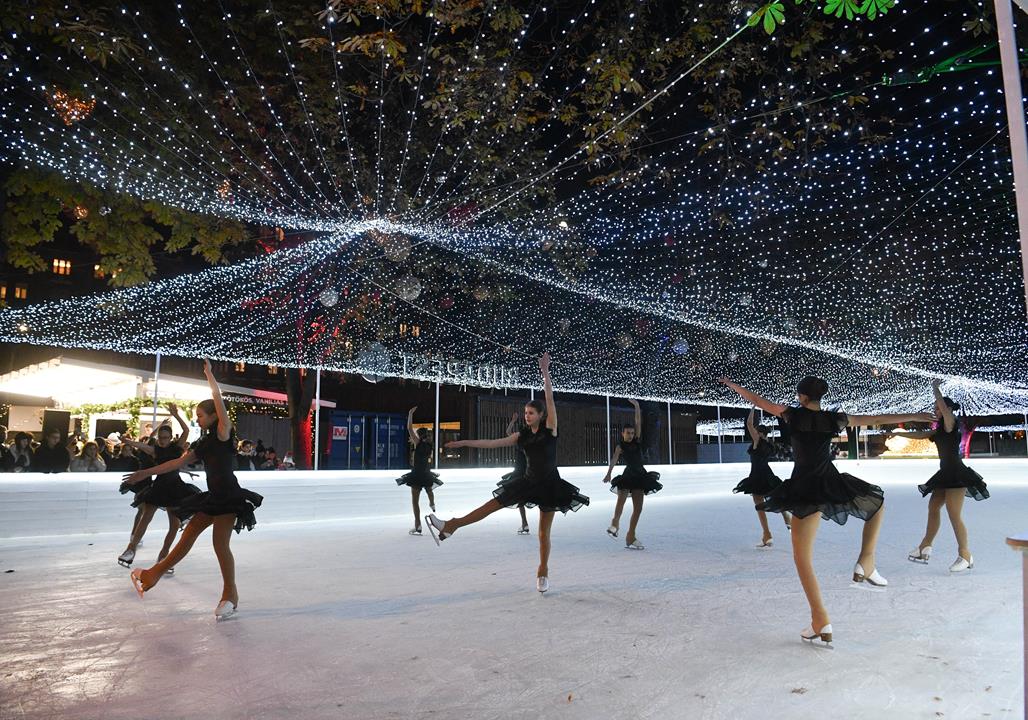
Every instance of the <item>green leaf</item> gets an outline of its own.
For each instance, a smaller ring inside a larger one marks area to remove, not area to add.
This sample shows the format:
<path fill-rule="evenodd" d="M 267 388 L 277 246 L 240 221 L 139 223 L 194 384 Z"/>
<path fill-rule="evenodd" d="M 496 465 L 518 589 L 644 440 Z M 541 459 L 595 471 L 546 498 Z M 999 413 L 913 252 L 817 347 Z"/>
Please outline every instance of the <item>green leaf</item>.
<path fill-rule="evenodd" d="M 770 11 L 766 11 L 764 15 L 763 20 L 763 27 L 766 33 L 769 35 L 773 33 L 776 27 L 775 19 Z"/>

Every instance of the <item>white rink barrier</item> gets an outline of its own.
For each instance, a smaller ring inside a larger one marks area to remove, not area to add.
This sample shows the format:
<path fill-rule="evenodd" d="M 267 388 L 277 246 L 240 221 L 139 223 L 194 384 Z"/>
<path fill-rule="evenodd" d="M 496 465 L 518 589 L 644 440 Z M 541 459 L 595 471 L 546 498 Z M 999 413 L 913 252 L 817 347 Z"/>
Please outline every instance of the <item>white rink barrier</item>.
<path fill-rule="evenodd" d="M 135 510 L 130 507 L 132 494 L 119 494 L 120 473 L 68 473 L 54 474 L 0 474 L 0 538 L 119 532 L 129 533 Z M 264 496 L 265 501 L 257 513 L 258 525 L 395 516 L 412 520 L 409 488 L 397 486 L 395 481 L 405 470 L 382 471 L 274 471 L 237 473 L 241 485 Z M 724 497 L 749 471 L 748 463 L 647 466 L 661 473 L 664 490 L 646 502 L 700 501 L 710 497 Z M 939 468 L 937 460 L 845 460 L 837 462 L 839 469 L 888 488 L 886 498 L 892 492 L 913 492 Z M 464 513 L 489 498 L 505 467 L 441 471 L 444 484 L 435 494 L 442 514 Z M 991 488 L 1028 484 L 1028 460 L 974 459 L 967 462 L 982 474 Z M 561 468 L 561 475 L 591 498 L 591 508 L 612 503 L 615 497 L 602 482 L 605 466 Z M 785 478 L 791 470 L 790 463 L 773 463 L 774 472 Z M 164 530 L 163 512 L 154 518 L 151 530 Z M 203 473 L 192 481 L 204 489 Z M 422 496 L 422 513 L 428 513 L 427 499 Z"/>

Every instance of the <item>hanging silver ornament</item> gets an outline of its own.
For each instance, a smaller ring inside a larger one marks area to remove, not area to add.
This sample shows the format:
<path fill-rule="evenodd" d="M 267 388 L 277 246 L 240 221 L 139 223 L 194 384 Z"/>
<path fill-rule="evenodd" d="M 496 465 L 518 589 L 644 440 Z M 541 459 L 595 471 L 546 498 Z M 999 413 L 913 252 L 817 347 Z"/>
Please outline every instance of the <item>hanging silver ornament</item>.
<path fill-rule="evenodd" d="M 337 290 L 333 288 L 325 288 L 319 295 L 319 302 L 326 307 L 332 307 L 336 305 L 339 299 L 339 294 Z"/>

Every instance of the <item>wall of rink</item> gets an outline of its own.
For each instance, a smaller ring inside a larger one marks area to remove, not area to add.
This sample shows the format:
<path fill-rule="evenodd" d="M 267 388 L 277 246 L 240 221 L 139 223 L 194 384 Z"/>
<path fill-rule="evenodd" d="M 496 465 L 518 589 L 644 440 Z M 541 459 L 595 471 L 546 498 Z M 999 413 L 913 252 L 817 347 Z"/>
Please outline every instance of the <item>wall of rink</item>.
<path fill-rule="evenodd" d="M 128 535 L 135 511 L 130 505 L 132 496 L 119 494 L 119 473 L 67 473 L 52 475 L 27 473 L 0 475 L 0 538 L 119 532 Z M 257 515 L 259 525 L 286 523 L 396 517 L 398 525 L 412 524 L 409 488 L 397 486 L 395 480 L 403 471 L 279 471 L 238 473 L 241 485 L 266 497 Z M 700 501 L 728 497 L 736 483 L 750 472 L 748 463 L 716 465 L 649 466 L 662 473 L 663 491 L 646 502 Z M 462 514 L 487 500 L 505 468 L 484 468 L 442 471 L 443 486 L 435 492 L 440 515 Z M 917 493 L 916 485 L 925 482 L 938 468 L 937 460 L 871 460 L 837 462 L 840 469 L 887 488 L 886 499 L 892 492 Z M 1006 485 L 1028 485 L 1028 459 L 980 459 L 967 462 L 982 474 L 993 491 Z M 591 507 L 580 510 L 582 514 L 613 503 L 614 496 L 602 482 L 604 467 L 562 467 L 562 476 L 592 498 Z M 164 513 L 156 515 L 148 534 L 161 533 L 167 528 Z M 791 471 L 790 463 L 774 463 L 775 472 L 784 478 Z M 202 488 L 206 486 L 202 475 L 192 481 Z M 422 497 L 422 510 L 428 512 L 427 501 Z"/>

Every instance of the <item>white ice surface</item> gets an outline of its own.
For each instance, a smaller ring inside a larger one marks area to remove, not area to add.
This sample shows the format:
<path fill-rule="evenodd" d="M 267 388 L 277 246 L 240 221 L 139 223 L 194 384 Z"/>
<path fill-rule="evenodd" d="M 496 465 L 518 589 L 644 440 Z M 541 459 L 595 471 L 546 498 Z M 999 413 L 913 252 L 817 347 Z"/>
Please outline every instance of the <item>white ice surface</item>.
<path fill-rule="evenodd" d="M 391 483 L 396 472 L 286 484 L 274 478 L 243 483 L 267 495 L 256 530 L 233 538 L 241 603 L 237 617 L 215 624 L 212 613 L 220 592 L 219 572 L 206 535 L 171 577 L 139 600 L 115 559 L 126 543 L 131 512 L 106 510 L 108 497 L 95 492 L 80 512 L 100 533 L 0 539 L 0 718 L 287 718 L 295 719 L 464 718 L 1014 718 L 1022 716 L 1020 556 L 1006 547 L 1004 536 L 1028 529 L 1026 462 L 975 461 L 994 497 L 964 505 L 976 567 L 963 577 L 946 573 L 957 549 L 945 518 L 930 565 L 913 565 L 904 558 L 922 535 L 926 505 L 913 486 L 932 474 L 931 462 L 847 463 L 845 470 L 886 486 L 887 510 L 877 564 L 891 584 L 883 593 L 850 587 L 862 523 L 821 526 L 816 563 L 836 635 L 834 651 L 810 647 L 797 638 L 809 620 L 780 517 L 771 516 L 777 546 L 770 552 L 752 548 L 760 533 L 749 498 L 729 493 L 744 466 L 661 468 L 666 491 L 647 499 L 638 535 L 648 549 L 630 552 L 604 534 L 614 500 L 592 468 L 561 471 L 593 498 L 592 506 L 554 521 L 550 593 L 535 593 L 536 518 L 530 513 L 533 536 L 516 537 L 517 512 L 504 510 L 436 547 L 429 537 L 409 538 L 409 492 Z M 486 498 L 500 471 L 445 473 L 437 497 L 442 516 L 466 512 Z M 20 527 L 58 528 L 41 510 L 48 488 L 24 477 L 16 488 L 4 480 L 0 516 L 18 506 Z M 141 564 L 153 561 L 166 525 L 158 516 L 138 556 Z M 350 518 L 295 522 L 314 512 Z M 107 481 L 119 507 L 128 505 L 112 479 Z"/>

